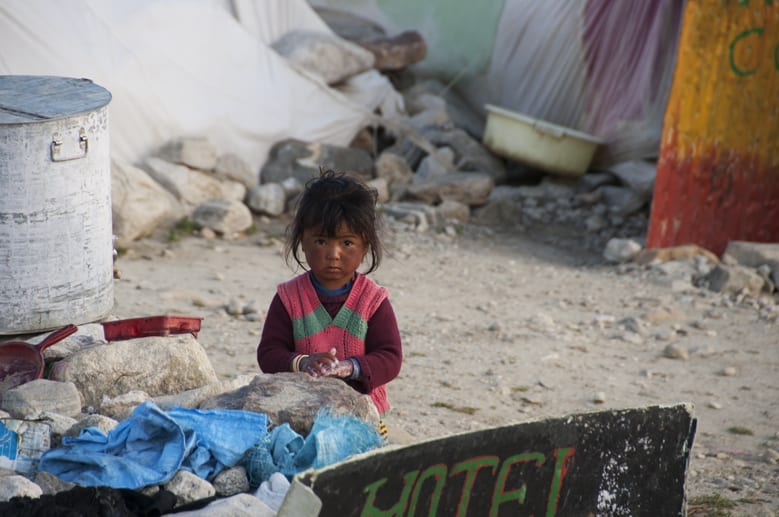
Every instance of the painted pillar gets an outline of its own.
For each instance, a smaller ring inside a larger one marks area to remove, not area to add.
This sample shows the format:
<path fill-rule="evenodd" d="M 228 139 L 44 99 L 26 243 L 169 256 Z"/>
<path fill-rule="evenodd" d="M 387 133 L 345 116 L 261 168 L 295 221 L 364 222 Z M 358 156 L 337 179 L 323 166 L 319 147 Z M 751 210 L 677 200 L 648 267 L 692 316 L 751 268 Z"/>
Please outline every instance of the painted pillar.
<path fill-rule="evenodd" d="M 661 147 L 646 247 L 664 247 L 695 243 L 720 255 L 730 239 L 779 243 L 779 0 L 688 0 L 685 9 L 674 77 L 664 119 Z"/>

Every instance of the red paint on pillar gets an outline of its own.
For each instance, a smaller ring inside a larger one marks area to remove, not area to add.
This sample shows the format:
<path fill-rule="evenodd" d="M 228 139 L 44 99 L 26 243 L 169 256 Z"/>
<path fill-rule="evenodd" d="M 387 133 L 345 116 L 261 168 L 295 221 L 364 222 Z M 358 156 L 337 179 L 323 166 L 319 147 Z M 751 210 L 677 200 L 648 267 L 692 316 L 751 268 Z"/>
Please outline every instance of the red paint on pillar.
<path fill-rule="evenodd" d="M 758 157 L 739 154 L 732 151 L 720 152 L 716 149 L 700 152 L 686 153 L 683 159 L 676 154 L 677 142 L 671 141 L 663 149 L 660 157 L 652 207 L 652 217 L 647 238 L 647 246 L 653 248 L 695 243 L 721 256 L 731 239 L 761 242 L 779 242 L 779 168 L 762 167 Z"/>

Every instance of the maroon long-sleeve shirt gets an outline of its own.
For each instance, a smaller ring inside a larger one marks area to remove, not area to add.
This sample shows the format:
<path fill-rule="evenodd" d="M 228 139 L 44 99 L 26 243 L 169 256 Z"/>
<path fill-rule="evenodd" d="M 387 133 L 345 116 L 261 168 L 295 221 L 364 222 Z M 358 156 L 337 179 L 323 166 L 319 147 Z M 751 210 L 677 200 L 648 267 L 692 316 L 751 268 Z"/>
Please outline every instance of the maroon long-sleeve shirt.
<path fill-rule="evenodd" d="M 367 393 L 376 387 L 388 383 L 399 374 L 402 361 L 402 345 L 395 314 L 389 299 L 385 299 L 368 322 L 368 327 L 365 339 L 365 355 L 355 357 L 359 361 L 361 375 L 360 379 L 346 381 L 360 393 Z M 298 354 L 295 349 L 291 319 L 277 292 L 271 303 L 267 313 L 260 342 L 257 349 L 257 358 L 260 369 L 265 373 L 288 372 L 293 358 Z M 331 317 L 335 317 L 348 297 L 348 293 L 331 297 L 317 291 L 318 298 Z"/>

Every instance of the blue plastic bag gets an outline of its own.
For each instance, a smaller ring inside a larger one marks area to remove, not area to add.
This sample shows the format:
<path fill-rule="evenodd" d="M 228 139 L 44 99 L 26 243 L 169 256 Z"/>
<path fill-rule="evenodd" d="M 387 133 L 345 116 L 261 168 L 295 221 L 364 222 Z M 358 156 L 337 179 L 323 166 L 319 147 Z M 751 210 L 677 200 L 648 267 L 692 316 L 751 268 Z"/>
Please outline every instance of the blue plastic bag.
<path fill-rule="evenodd" d="M 107 434 L 95 427 L 85 428 L 77 438 L 65 437 L 61 447 L 47 451 L 42 455 L 38 470 L 49 472 L 64 480 L 84 486 L 103 486 L 133 489 L 168 482 L 180 468 L 188 470 L 202 478 L 209 480 L 226 468 L 236 465 L 250 448 L 267 435 L 267 415 L 242 410 L 203 410 L 174 408 L 166 413 L 152 402 L 147 401 L 136 408 L 131 417 L 123 421 Z"/>
<path fill-rule="evenodd" d="M 333 416 L 328 410 L 322 410 L 316 416 L 311 431 L 305 440 L 286 423 L 276 427 L 263 439 L 251 449 L 243 463 L 251 486 L 256 487 L 266 480 L 275 472 L 280 472 L 289 478 L 309 468 L 321 468 L 342 461 L 355 454 L 366 452 L 384 445 L 384 440 L 374 427 L 362 420 L 350 415 Z"/>

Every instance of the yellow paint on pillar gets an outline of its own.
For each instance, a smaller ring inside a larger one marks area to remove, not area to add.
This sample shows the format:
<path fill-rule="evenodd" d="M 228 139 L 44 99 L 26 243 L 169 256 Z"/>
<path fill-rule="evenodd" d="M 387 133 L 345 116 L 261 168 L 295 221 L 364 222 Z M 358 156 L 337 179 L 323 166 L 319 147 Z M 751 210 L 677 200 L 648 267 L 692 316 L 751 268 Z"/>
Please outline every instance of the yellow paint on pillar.
<path fill-rule="evenodd" d="M 652 247 L 697 243 L 719 254 L 731 239 L 779 242 L 779 0 L 688 0 L 685 9 L 674 77 L 665 115 L 656 185 L 647 244 Z"/>
<path fill-rule="evenodd" d="M 674 80 L 664 126 L 679 133 L 680 151 L 691 153 L 696 151 L 696 145 L 724 147 L 745 151 L 766 151 L 762 155 L 777 166 L 779 158 L 779 112 L 779 4 L 771 0 L 728 1 L 716 0 L 690 0 L 687 5 Z"/>

